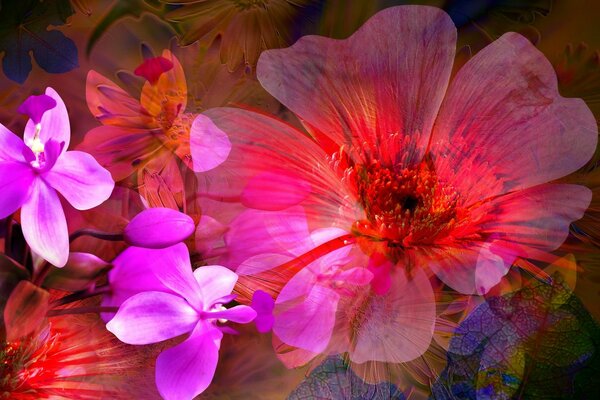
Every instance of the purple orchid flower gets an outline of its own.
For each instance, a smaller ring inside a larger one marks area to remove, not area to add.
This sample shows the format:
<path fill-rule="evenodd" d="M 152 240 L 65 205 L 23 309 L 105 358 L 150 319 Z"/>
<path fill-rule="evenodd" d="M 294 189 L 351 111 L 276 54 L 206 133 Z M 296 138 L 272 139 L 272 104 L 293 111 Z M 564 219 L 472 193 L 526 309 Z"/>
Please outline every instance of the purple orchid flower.
<path fill-rule="evenodd" d="M 192 399 L 206 389 L 212 381 L 217 366 L 220 343 L 224 332 L 231 332 L 230 328 L 220 325 L 227 321 L 249 323 L 258 315 L 251 307 L 242 305 L 227 309 L 223 306 L 235 298 L 231 293 L 239 276 L 223 266 L 204 266 L 192 271 L 187 247 L 181 243 L 161 250 L 138 249 L 130 255 L 131 271 L 142 263 L 148 265 L 156 282 L 148 281 L 150 286 L 160 284 L 163 288 L 138 293 L 125 300 L 114 317 L 107 325 L 107 329 L 125 343 L 140 345 L 160 342 L 186 334 L 190 334 L 183 342 L 160 353 L 156 363 L 156 384 L 161 395 L 166 399 Z"/>
<path fill-rule="evenodd" d="M 55 266 L 62 267 L 66 264 L 69 253 L 69 242 L 66 220 L 57 191 L 77 210 L 86 210 L 97 206 L 108 199 L 114 187 L 114 183 L 109 172 L 100 166 L 91 155 L 78 151 L 67 151 L 70 139 L 70 124 L 65 104 L 53 88 L 47 88 L 44 95 L 29 97 L 18 110 L 30 117 L 24 132 L 24 142 L 0 123 L 0 215 L 0 219 L 9 216 L 21 207 L 21 221 L 24 237 L 33 251 Z"/>

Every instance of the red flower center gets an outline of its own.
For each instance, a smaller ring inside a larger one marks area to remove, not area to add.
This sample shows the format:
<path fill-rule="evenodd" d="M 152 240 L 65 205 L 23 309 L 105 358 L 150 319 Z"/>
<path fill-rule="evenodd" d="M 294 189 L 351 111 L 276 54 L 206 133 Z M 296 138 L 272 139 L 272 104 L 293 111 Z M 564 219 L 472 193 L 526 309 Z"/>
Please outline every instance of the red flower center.
<path fill-rule="evenodd" d="M 386 166 L 377 161 L 367 165 L 363 164 L 354 166 L 353 181 L 356 194 L 366 213 L 367 219 L 354 222 L 353 231 L 357 236 L 369 239 L 362 247 L 369 253 L 373 252 L 373 243 L 380 243 L 385 249 L 387 255 L 412 247 L 434 243 L 447 236 L 465 216 L 466 211 L 458 207 L 459 196 L 456 190 L 438 179 L 433 169 L 425 161 L 417 168 L 412 169 Z"/>

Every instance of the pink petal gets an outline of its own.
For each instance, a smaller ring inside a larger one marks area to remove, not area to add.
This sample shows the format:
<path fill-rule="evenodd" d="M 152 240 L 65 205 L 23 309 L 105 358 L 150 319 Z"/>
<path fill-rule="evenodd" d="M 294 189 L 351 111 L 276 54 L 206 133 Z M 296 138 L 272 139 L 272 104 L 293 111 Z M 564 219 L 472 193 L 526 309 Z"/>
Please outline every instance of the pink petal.
<path fill-rule="evenodd" d="M 526 245 L 542 250 L 554 250 L 560 246 L 568 236 L 570 223 L 582 218 L 592 199 L 592 192 L 586 187 L 578 185 L 562 184 L 545 184 L 499 197 L 485 204 L 472 212 L 487 216 L 479 225 L 484 235 L 500 240 Z"/>
<path fill-rule="evenodd" d="M 206 257 L 210 257 L 212 251 L 217 245 L 227 230 L 227 226 L 223 224 L 214 218 L 205 214 L 203 214 L 200 219 L 196 228 L 195 235 L 194 237 L 196 250 Z"/>
<path fill-rule="evenodd" d="M 412 270 L 413 277 L 408 280 L 404 270 L 400 269 L 395 271 L 392 276 L 392 288 L 383 296 L 370 295 L 365 299 L 363 304 L 353 305 L 357 309 L 344 311 L 348 313 L 355 312 L 365 317 L 358 327 L 354 327 L 356 334 L 353 348 L 350 353 L 351 360 L 357 363 L 363 363 L 367 361 L 378 361 L 394 363 L 408 362 L 422 355 L 428 348 L 431 341 L 436 317 L 434 294 L 430 283 L 424 271 L 418 267 Z"/>
<path fill-rule="evenodd" d="M 257 313 L 254 309 L 249 306 L 240 305 L 228 309 L 223 311 L 210 312 L 206 314 L 206 318 L 215 319 L 226 319 L 226 320 L 238 323 L 247 323 L 252 321 L 257 317 Z"/>
<path fill-rule="evenodd" d="M 240 199 L 247 185 L 255 176 L 271 171 L 276 171 L 278 175 L 284 174 L 288 177 L 301 177 L 311 189 L 307 197 L 299 204 L 305 209 L 304 213 L 310 224 L 315 223 L 314 226 L 329 226 L 332 220 L 351 225 L 357 219 L 364 218 L 364 212 L 359 206 L 342 199 L 353 198 L 353 193 L 348 185 L 341 185 L 338 173 L 324 163 L 328 156 L 324 150 L 303 132 L 273 117 L 241 109 L 227 108 L 219 108 L 206 111 L 203 115 L 209 117 L 213 124 L 228 134 L 232 144 L 232 149 L 226 161 L 217 169 L 204 173 L 199 180 L 199 194 L 213 199 L 224 198 Z M 242 260 L 250 256 L 235 257 Z M 340 208 L 345 211 L 340 215 Z"/>
<path fill-rule="evenodd" d="M 196 229 L 193 219 L 187 215 L 175 210 L 168 208 L 157 207 L 147 209 L 136 215 L 125 228 L 124 233 L 125 240 L 131 245 L 148 248 L 162 248 L 170 246 L 183 241 L 189 237 Z"/>
<path fill-rule="evenodd" d="M 4 218 L 10 215 L 20 208 L 29 197 L 33 181 L 36 178 L 34 172 L 30 165 L 24 163 L 5 160 L 0 160 L 0 219 Z"/>
<path fill-rule="evenodd" d="M 25 146 L 22 140 L 16 135 L 0 123 L 0 161 L 7 161 L 11 160 L 16 161 L 23 161 L 22 153 Z"/>
<path fill-rule="evenodd" d="M 182 298 L 176 295 L 162 292 L 143 292 L 132 296 L 121 305 L 116 315 L 107 323 L 106 328 L 124 343 L 133 344 L 150 344 L 173 338 L 193 330 L 199 319 L 198 313 Z"/>
<path fill-rule="evenodd" d="M 282 304 L 276 306 L 275 317 L 273 332 L 286 344 L 316 353 L 323 351 L 327 346 L 332 334 L 339 296 L 335 291 L 321 286 L 315 285 L 303 302 L 293 305 Z"/>
<path fill-rule="evenodd" d="M 99 163 L 110 171 L 116 181 L 119 181 L 132 174 L 135 169 L 144 164 L 160 149 L 161 145 L 160 141 L 146 129 L 142 129 L 124 128 L 112 126 L 99 126 L 87 132 L 83 141 L 77 148 L 93 155 Z"/>
<path fill-rule="evenodd" d="M 559 178 L 582 167 L 595 151 L 598 131 L 594 116 L 581 99 L 563 98 L 558 92 L 556 75 L 549 61 L 525 38 L 515 33 L 507 33 L 475 55 L 457 74 L 442 105 L 433 135 L 431 149 L 438 175 L 461 193 L 465 205 L 505 193 L 530 187 Z"/>
<path fill-rule="evenodd" d="M 465 294 L 484 293 L 497 284 L 508 271 L 516 257 L 536 257 L 530 251 L 552 251 L 559 247 L 568 236 L 570 223 L 582 217 L 591 200 L 591 191 L 583 186 L 562 184 L 545 184 L 501 196 L 473 210 L 473 218 L 480 219 L 476 229 L 488 238 L 488 242 L 473 242 L 459 248 L 450 247 L 437 250 L 430 249 L 420 262 L 426 263 L 441 280 L 453 289 Z"/>
<path fill-rule="evenodd" d="M 56 267 L 61 267 L 65 265 L 68 259 L 69 251 L 69 243 L 66 219 L 59 199 L 56 191 L 40 179 L 36 179 L 32 181 L 32 186 L 29 198 L 22 206 L 21 215 L 23 234 L 27 242 L 33 251 Z"/>
<path fill-rule="evenodd" d="M 311 190 L 310 184 L 298 176 L 291 175 L 288 171 L 268 171 L 259 173 L 250 179 L 241 195 L 241 203 L 247 207 L 264 210 L 275 211 L 284 209 L 298 204 L 307 198 Z"/>
<path fill-rule="evenodd" d="M 362 286 L 366 285 L 372 281 L 374 277 L 372 272 L 365 268 L 357 267 L 358 268 L 353 268 L 340 272 L 335 278 L 335 279 L 345 283 L 345 284 L 355 286 Z"/>
<path fill-rule="evenodd" d="M 44 151 L 45 161 L 40 167 L 38 171 L 42 172 L 46 172 L 51 170 L 55 165 L 62 153 L 64 148 L 64 143 L 53 140 L 49 140 L 44 146 L 45 147 Z M 25 151 L 24 155 L 29 162 L 36 160 L 33 151 L 29 152 Z M 29 150 L 29 148 L 25 148 Z"/>
<path fill-rule="evenodd" d="M 152 271 L 163 285 L 186 299 L 191 305 L 199 311 L 203 309 L 205 305 L 209 304 L 209 300 L 202 295 L 202 292 L 194 278 L 188 250 L 185 244 L 179 243 L 170 247 L 160 249 L 152 250 L 152 254 L 155 259 L 152 263 Z M 230 291 L 226 294 L 232 293 Z"/>
<path fill-rule="evenodd" d="M 43 114 L 40 124 L 41 128 L 39 135 L 39 139 L 43 143 L 53 140 L 59 143 L 64 142 L 63 153 L 68 148 L 71 135 L 69 117 L 65 104 L 56 91 L 49 86 L 44 93 L 56 101 L 56 106 Z M 30 119 L 27 123 L 24 133 L 24 139 L 25 143 L 29 143 L 34 139 L 35 133 L 35 123 Z"/>
<path fill-rule="evenodd" d="M 285 263 L 293 259 L 291 256 L 273 253 L 265 253 L 253 256 L 245 260 L 239 265 L 235 271 L 239 276 L 254 275 L 264 271 L 269 270 Z"/>
<path fill-rule="evenodd" d="M 209 323 L 199 322 L 189 338 L 175 347 L 165 350 L 158 356 L 156 364 L 156 383 L 161 396 L 166 400 L 192 399 L 204 391 L 211 384 L 218 362 L 218 354 L 222 337 L 221 331 Z"/>
<path fill-rule="evenodd" d="M 193 163 L 193 169 L 197 172 L 204 172 L 215 168 L 224 162 L 227 158 L 231 150 L 231 143 L 226 133 L 213 124 L 210 119 L 203 115 L 198 115 L 192 124 L 190 132 L 190 147 Z"/>
<path fill-rule="evenodd" d="M 160 256 L 161 253 L 155 250 L 135 247 L 128 247 L 112 261 L 113 268 L 108 272 L 108 280 L 111 288 L 111 292 L 103 297 L 102 306 L 119 306 L 126 300 L 136 294 L 147 291 L 160 291 L 175 294 L 172 290 L 164 286 L 154 273 L 154 269 L 169 267 L 162 264 L 163 260 Z M 101 315 L 107 322 L 114 314 L 105 313 Z"/>
<path fill-rule="evenodd" d="M 369 269 L 373 275 L 373 279 L 371 283 L 371 286 L 375 294 L 380 295 L 385 295 L 389 290 L 391 286 L 391 271 L 396 265 L 386 260 L 382 264 L 375 263 L 372 257 L 369 261 Z"/>
<path fill-rule="evenodd" d="M 362 149 L 362 154 L 356 154 L 362 159 L 368 154 L 384 162 L 399 162 L 405 165 L 420 161 L 426 149 L 431 129 L 446 88 L 452 67 L 456 43 L 456 28 L 447 14 L 435 7 L 403 6 L 385 9 L 371 18 L 354 34 L 346 40 L 337 40 L 314 36 L 305 36 L 288 49 L 263 51 L 257 66 L 257 78 L 266 89 L 312 128 L 333 139 L 337 145 L 351 144 L 350 149 Z"/>
<path fill-rule="evenodd" d="M 301 296 L 308 296 L 316 283 L 317 275 L 311 268 L 316 263 L 312 263 L 305 267 L 293 276 L 285 285 L 281 290 L 276 299 L 276 304 L 279 304 L 291 301 Z M 318 268 L 321 265 L 317 265 Z"/>
<path fill-rule="evenodd" d="M 210 265 L 197 268 L 193 273 L 195 279 L 197 283 L 196 290 L 200 292 L 205 305 L 209 307 L 214 304 L 218 299 L 231 294 L 238 278 L 237 274 L 229 269 L 218 265 Z"/>
<path fill-rule="evenodd" d="M 70 151 L 61 155 L 56 161 L 55 166 L 42 177 L 49 185 L 60 192 L 73 207 L 79 210 L 86 210 L 98 206 L 109 198 L 114 187 L 114 182 L 109 172 L 100 166 L 96 160 L 90 155 L 86 153 L 78 151 Z"/>
<path fill-rule="evenodd" d="M 229 253 L 225 259 L 221 261 L 224 264 L 236 268 L 242 263 L 254 256 L 261 255 L 266 253 L 270 254 L 291 255 L 287 248 L 283 247 L 275 239 L 271 231 L 281 233 L 287 230 L 286 227 L 290 227 L 290 224 L 284 224 L 288 215 L 263 211 L 253 210 L 248 210 L 239 214 L 234 220 L 229 223 L 229 229 L 224 237 Z M 278 224 L 269 229 L 266 221 L 270 215 L 269 221 Z M 283 241 L 286 242 L 285 238 L 293 238 L 295 234 L 293 230 L 289 234 L 285 235 Z M 284 226 L 278 226 L 279 222 Z"/>
<path fill-rule="evenodd" d="M 91 113 L 101 122 L 105 125 L 109 125 L 126 128 L 142 128 L 149 129 L 156 128 L 157 125 L 151 116 L 144 112 L 138 100 L 133 98 L 117 85 L 95 71 L 91 70 L 87 74 L 86 89 L 86 100 Z"/>

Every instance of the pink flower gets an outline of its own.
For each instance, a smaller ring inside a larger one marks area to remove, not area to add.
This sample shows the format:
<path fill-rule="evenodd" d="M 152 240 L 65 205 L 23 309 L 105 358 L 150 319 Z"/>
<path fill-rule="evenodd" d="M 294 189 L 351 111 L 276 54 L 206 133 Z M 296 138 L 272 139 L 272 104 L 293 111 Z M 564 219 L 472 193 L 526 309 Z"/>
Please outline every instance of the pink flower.
<path fill-rule="evenodd" d="M 341 296 L 336 309 L 335 336 L 326 351 L 350 351 L 350 359 L 359 363 L 371 360 L 393 362 L 411 361 L 428 349 L 435 321 L 434 294 L 429 280 L 435 275 L 454 290 L 469 294 L 484 294 L 501 280 L 517 257 L 542 258 L 564 242 L 571 222 L 580 218 L 590 202 L 591 192 L 583 186 L 550 183 L 584 165 L 596 148 L 597 128 L 594 117 L 582 100 L 560 97 L 553 67 L 527 39 L 515 33 L 506 34 L 471 58 L 449 83 L 456 43 L 456 29 L 448 15 L 435 7 L 403 6 L 382 10 L 346 41 L 307 35 L 289 48 L 263 52 L 256 71 L 262 86 L 298 116 L 310 136 L 273 117 L 243 109 L 223 108 L 209 110 L 195 120 L 205 133 L 229 132 L 234 147 L 219 172 L 221 179 L 207 175 L 205 189 L 213 198 L 236 199 L 249 210 L 234 219 L 226 238 L 233 266 L 244 265 L 249 258 L 274 253 L 288 258 L 294 246 L 283 238 L 290 232 L 289 209 L 303 208 L 310 230 L 339 228 L 346 233 L 279 264 L 263 261 L 264 268 L 240 279 L 241 292 L 256 286 L 287 299 L 288 285 L 303 286 L 301 304 L 318 297 L 319 307 L 296 309 L 304 318 L 319 316 L 337 297 L 330 292 L 313 294 L 322 269 L 307 265 L 352 243 L 353 262 L 336 268 L 342 274 L 362 266 L 372 273 L 371 287 L 357 287 L 348 279 L 337 284 L 355 291 L 352 297 Z M 303 342 L 302 326 L 289 327 L 281 339 L 310 353 L 323 350 L 322 344 Z"/>
<path fill-rule="evenodd" d="M 46 88 L 46 95 L 32 96 L 25 101 L 19 110 L 31 117 L 25 128 L 24 142 L 0 124 L 0 186 L 2 193 L 0 197 L 0 218 L 5 218 L 21 208 L 21 221 L 24 237 L 33 251 L 57 267 L 61 267 L 66 264 L 69 252 L 69 243 L 66 219 L 57 192 L 61 194 L 77 210 L 86 210 L 97 206 L 108 199 L 115 185 L 109 172 L 102 168 L 94 158 L 86 153 L 78 151 L 67 151 L 70 139 L 70 128 L 69 119 L 65 105 L 57 93 L 51 88 Z"/>
<path fill-rule="evenodd" d="M 223 332 L 232 330 L 221 324 L 229 320 L 238 323 L 248 323 L 256 317 L 256 312 L 248 306 L 237 306 L 227 309 L 223 306 L 235 298 L 231 293 L 237 280 L 237 275 L 225 267 L 217 266 L 204 266 L 192 271 L 186 245 L 178 244 L 171 247 L 159 250 L 139 249 L 129 256 L 127 270 L 134 271 L 141 265 L 148 265 L 153 279 L 148 278 L 146 290 L 129 297 L 120 307 L 118 313 L 107 323 L 107 329 L 112 332 L 123 342 L 137 345 L 155 343 L 187 334 L 187 338 L 179 344 L 162 352 L 156 361 L 156 381 L 159 392 L 166 399 L 192 399 L 206 389 L 214 376 Z M 139 285 L 138 277 L 132 276 L 132 284 Z"/>

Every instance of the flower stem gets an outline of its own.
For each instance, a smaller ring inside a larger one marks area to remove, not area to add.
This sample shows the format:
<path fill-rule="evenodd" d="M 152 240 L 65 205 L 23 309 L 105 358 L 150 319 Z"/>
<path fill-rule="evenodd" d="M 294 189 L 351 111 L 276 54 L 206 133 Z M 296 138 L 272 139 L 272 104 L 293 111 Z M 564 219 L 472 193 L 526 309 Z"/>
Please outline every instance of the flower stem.
<path fill-rule="evenodd" d="M 52 266 L 48 261 L 44 261 L 38 272 L 34 277 L 32 281 L 32 283 L 38 286 L 41 286 L 45 278 L 49 272 L 52 267 Z"/>
<path fill-rule="evenodd" d="M 117 307 L 81 307 L 79 308 L 75 308 L 57 309 L 49 310 L 46 315 L 49 317 L 65 315 L 78 314 L 94 313 L 111 312 L 117 312 L 119 308 Z"/>
<path fill-rule="evenodd" d="M 55 306 L 60 306 L 75 302 L 81 300 L 92 297 L 108 293 L 110 293 L 111 289 L 109 285 L 103 285 L 99 286 L 92 290 L 85 290 L 79 291 L 63 297 L 54 301 L 53 304 Z"/>
<path fill-rule="evenodd" d="M 69 241 L 72 242 L 78 238 L 84 236 L 89 236 L 97 238 L 102 240 L 113 241 L 123 241 L 123 233 L 109 233 L 92 229 L 84 229 L 86 228 L 75 231 L 75 232 L 69 236 Z"/>
<path fill-rule="evenodd" d="M 6 226 L 5 229 L 6 229 L 5 238 L 5 246 L 4 253 L 6 254 L 10 254 L 12 249 L 11 241 L 12 239 L 12 228 L 13 216 L 12 214 L 7 217 L 5 222 Z"/>

